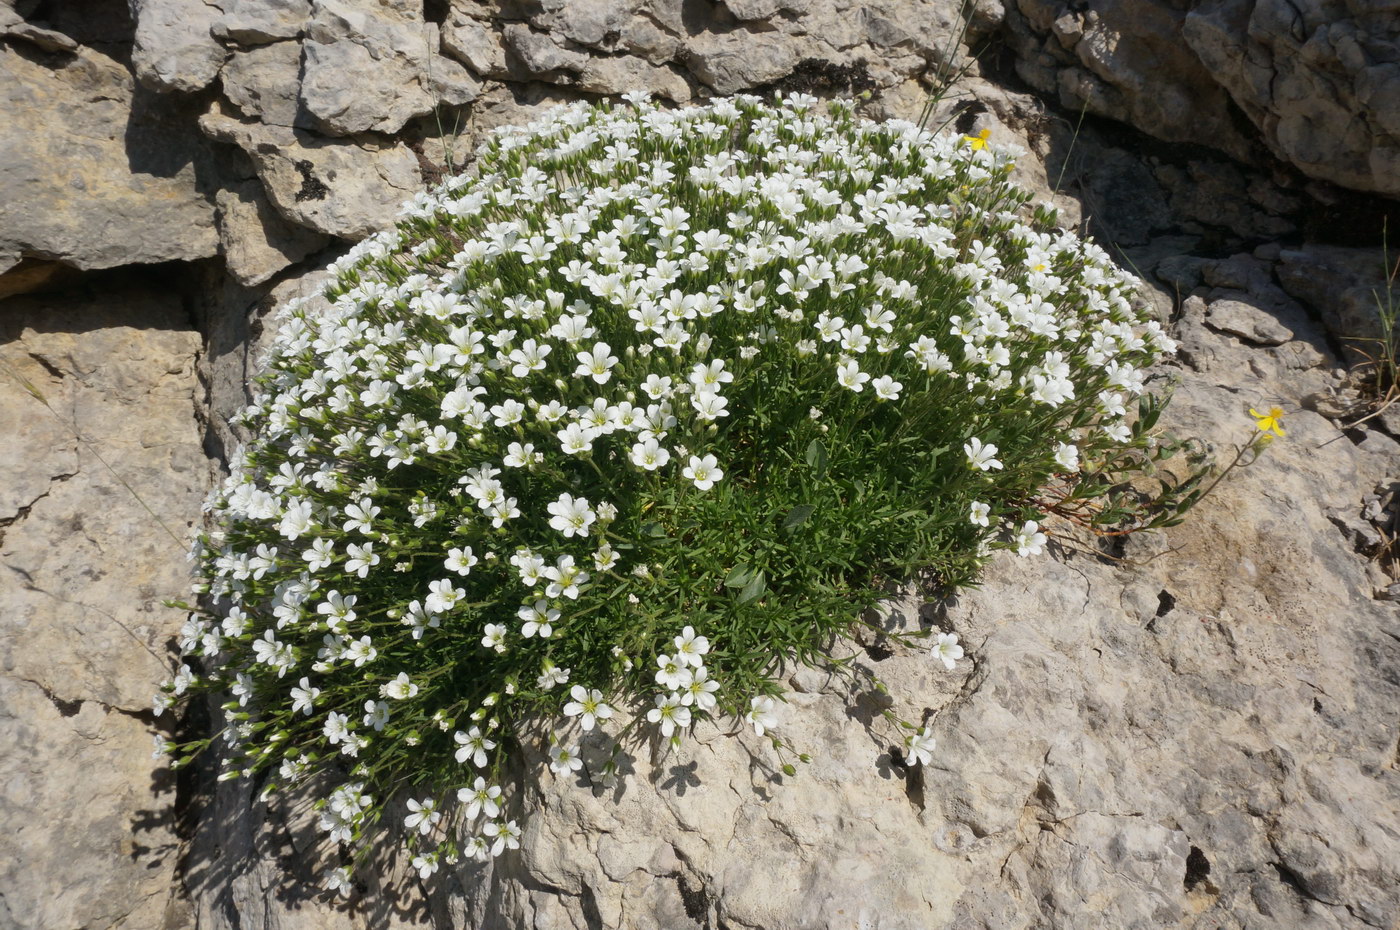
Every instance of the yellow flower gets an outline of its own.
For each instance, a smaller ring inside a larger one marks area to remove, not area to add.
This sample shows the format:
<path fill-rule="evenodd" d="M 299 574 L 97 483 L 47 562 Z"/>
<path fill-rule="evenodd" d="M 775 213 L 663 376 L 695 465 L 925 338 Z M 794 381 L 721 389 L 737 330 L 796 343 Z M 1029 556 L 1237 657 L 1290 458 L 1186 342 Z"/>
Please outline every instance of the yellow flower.
<path fill-rule="evenodd" d="M 1250 407 L 1249 414 L 1255 418 L 1258 429 L 1265 432 L 1270 432 L 1282 438 L 1286 433 L 1282 426 L 1281 419 L 1283 412 L 1280 407 L 1271 407 L 1265 415 Z"/>
<path fill-rule="evenodd" d="M 990 136 L 990 129 L 982 129 L 976 136 L 966 135 L 962 137 L 970 146 L 974 150 L 984 149 Z"/>

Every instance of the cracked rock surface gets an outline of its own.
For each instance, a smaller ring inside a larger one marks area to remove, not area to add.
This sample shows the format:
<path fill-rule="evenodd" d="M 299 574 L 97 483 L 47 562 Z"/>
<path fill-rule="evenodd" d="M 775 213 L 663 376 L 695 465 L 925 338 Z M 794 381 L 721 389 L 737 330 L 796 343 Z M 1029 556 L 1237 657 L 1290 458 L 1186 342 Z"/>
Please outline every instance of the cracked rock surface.
<path fill-rule="evenodd" d="M 152 683 L 167 674 L 167 641 L 182 618 L 161 603 L 186 589 L 183 539 L 211 477 L 195 412 L 199 386 L 192 372 L 200 344 L 178 297 L 108 277 L 102 291 L 61 297 L 13 298 L 0 305 L 0 368 L 7 396 L 0 406 L 0 453 L 7 478 L 0 501 L 0 746 L 0 833 L 7 837 L 0 863 L 0 927 L 152 928 L 181 925 L 182 906 L 174 894 L 178 844 L 173 825 L 174 784 L 154 773 L 150 757 L 154 719 L 150 707 Z M 34 387 L 53 412 L 20 386 L 20 377 Z"/>

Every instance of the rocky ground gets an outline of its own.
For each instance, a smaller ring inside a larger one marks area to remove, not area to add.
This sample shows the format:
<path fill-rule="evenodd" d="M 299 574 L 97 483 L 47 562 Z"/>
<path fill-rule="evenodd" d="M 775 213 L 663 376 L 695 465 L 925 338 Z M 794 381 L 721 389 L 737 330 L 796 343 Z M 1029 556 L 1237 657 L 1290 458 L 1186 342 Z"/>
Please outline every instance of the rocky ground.
<path fill-rule="evenodd" d="M 1400 596 L 1385 549 L 1400 528 L 1400 417 L 1391 412 L 1352 426 L 1369 408 L 1353 369 L 1377 328 L 1373 291 L 1382 284 L 1381 228 L 1400 225 L 1400 12 L 1383 3 L 1104 0 L 1073 5 L 932 0 L 525 0 L 487 4 L 455 0 L 0 0 L 0 436 L 0 656 L 0 928 L 335 928 L 429 926 L 625 928 L 1400 927 Z M 680 756 L 637 757 L 621 792 L 546 783 L 519 856 L 389 891 L 373 869 L 355 905 L 325 901 L 315 888 L 327 854 L 301 805 L 257 805 L 237 786 L 174 778 L 150 758 L 151 733 L 177 725 L 148 709 L 182 617 L 160 604 L 186 588 L 183 539 L 232 439 L 225 418 L 241 404 L 268 309 L 315 284 L 317 268 L 392 218 L 400 200 L 466 160 L 479 133 L 557 101 L 644 88 L 678 103 L 748 89 L 870 94 L 870 116 L 914 116 L 932 79 L 968 69 L 942 111 L 964 132 L 985 128 L 1026 148 L 1021 178 L 1134 266 L 1181 344 L 1171 425 L 1226 452 L 1253 429 L 1247 408 L 1282 405 L 1290 432 L 1261 462 L 1221 485 L 1184 525 L 1108 552 L 1065 533 L 1052 559 L 997 561 L 983 587 L 946 601 L 907 592 L 885 621 L 958 631 L 971 657 L 951 674 L 876 638 L 851 647 L 940 741 L 934 765 L 908 770 L 872 718 L 875 698 L 812 672 L 796 672 L 782 727 L 816 758 L 795 780 L 772 774 L 758 745 L 705 733 Z"/>

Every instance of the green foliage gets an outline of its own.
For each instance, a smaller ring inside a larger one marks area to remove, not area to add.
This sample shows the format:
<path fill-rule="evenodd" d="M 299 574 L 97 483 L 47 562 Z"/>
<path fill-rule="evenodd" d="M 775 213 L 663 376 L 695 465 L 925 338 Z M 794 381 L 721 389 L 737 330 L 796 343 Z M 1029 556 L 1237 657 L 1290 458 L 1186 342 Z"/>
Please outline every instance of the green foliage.
<path fill-rule="evenodd" d="M 335 838 L 361 847 L 396 791 L 421 799 L 405 822 L 418 869 L 509 849 L 532 792 L 551 788 L 542 764 L 508 765 L 547 752 L 556 780 L 577 771 L 581 751 L 593 779 L 611 778 L 621 747 L 654 739 L 675 746 L 698 719 L 747 720 L 761 736 L 775 725 L 780 670 L 794 663 L 819 664 L 891 582 L 924 572 L 949 589 L 972 582 L 993 549 L 1040 554 L 1051 512 L 1105 533 L 1172 524 L 1200 495 L 1200 476 L 1139 487 L 1177 447 L 1154 435 L 1163 402 L 1143 392 L 1143 369 L 1172 342 L 1131 305 L 1133 281 L 1010 182 L 1011 154 L 981 137 L 937 136 L 908 123 L 862 123 L 847 106 L 796 96 L 772 106 L 750 97 L 667 113 L 649 104 L 563 108 L 523 130 L 500 130 L 479 153 L 476 171 L 412 202 L 398 227 L 359 246 L 334 268 L 324 307 L 292 305 L 246 419 L 251 438 L 211 508 L 215 525 L 196 552 L 208 604 L 185 627 L 183 648 L 203 669 L 184 666 L 156 703 L 199 691 L 231 692 L 224 729 L 230 778 L 265 773 L 272 788 L 325 771 L 341 784 L 325 801 L 324 826 Z M 910 761 L 927 759 L 933 737 L 908 725 Z M 496 814 L 478 798 L 490 783 L 506 785 Z M 209 740 L 177 747 L 183 761 Z M 962 650 L 941 644 L 948 667 Z"/>

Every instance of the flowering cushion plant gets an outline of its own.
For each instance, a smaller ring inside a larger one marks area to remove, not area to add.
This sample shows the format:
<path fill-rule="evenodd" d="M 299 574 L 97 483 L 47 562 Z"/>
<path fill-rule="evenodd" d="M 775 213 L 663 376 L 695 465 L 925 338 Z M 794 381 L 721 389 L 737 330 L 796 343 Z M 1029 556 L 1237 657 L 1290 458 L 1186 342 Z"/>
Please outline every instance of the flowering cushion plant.
<path fill-rule="evenodd" d="M 195 549 L 204 601 L 181 632 L 186 663 L 156 697 L 158 711 L 200 690 L 228 695 L 221 734 L 165 748 L 182 764 L 214 741 L 224 742 L 224 778 L 264 774 L 270 788 L 325 774 L 322 825 L 337 839 L 362 849 L 375 827 L 400 826 L 423 876 L 464 856 L 488 857 L 516 846 L 536 774 L 507 762 L 533 745 L 557 778 L 612 778 L 622 743 L 650 738 L 676 747 L 699 719 L 736 720 L 769 737 L 786 771 L 790 744 L 772 736 L 784 664 L 828 662 L 832 645 L 894 580 L 925 570 L 948 588 L 971 582 L 993 548 L 1040 554 L 1050 510 L 1090 523 L 1143 522 L 1116 488 L 1165 454 L 1149 433 L 1161 405 L 1144 392 L 1143 369 L 1173 344 L 1129 302 L 1134 281 L 1010 182 L 1011 152 L 979 137 L 934 134 L 908 122 L 866 123 L 847 104 L 794 95 L 772 104 L 747 96 L 671 111 L 644 101 L 558 108 L 526 127 L 498 130 L 480 149 L 475 170 L 411 201 L 396 228 L 363 242 L 333 266 L 323 308 L 292 304 L 244 418 L 250 437 L 212 503 L 212 529 Z M 934 737 L 907 724 L 906 760 L 928 761 Z M 949 669 L 963 652 L 947 632 L 931 648 Z M 385 820 L 388 800 L 407 794 L 408 814 Z M 330 873 L 332 887 L 349 888 L 345 868 Z"/>

